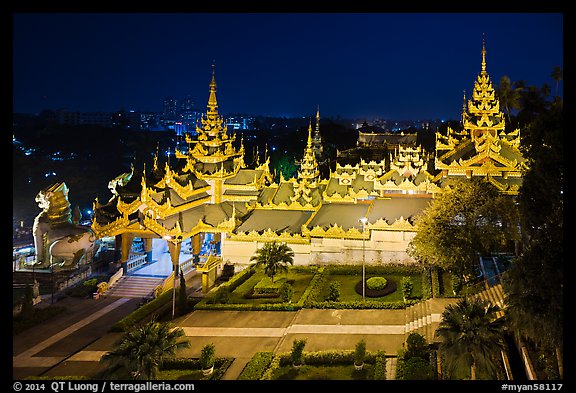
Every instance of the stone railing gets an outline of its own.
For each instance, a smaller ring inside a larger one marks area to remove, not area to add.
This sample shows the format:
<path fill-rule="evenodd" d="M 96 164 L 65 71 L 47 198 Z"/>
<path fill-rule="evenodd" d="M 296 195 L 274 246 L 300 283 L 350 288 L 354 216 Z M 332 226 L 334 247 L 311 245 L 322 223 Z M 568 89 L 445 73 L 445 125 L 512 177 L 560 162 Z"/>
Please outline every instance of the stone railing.
<path fill-rule="evenodd" d="M 145 264 L 146 264 L 146 253 L 142 252 L 143 253 L 137 252 L 131 252 L 129 255 L 128 259 L 126 262 L 126 267 L 127 271 L 131 271 Z"/>

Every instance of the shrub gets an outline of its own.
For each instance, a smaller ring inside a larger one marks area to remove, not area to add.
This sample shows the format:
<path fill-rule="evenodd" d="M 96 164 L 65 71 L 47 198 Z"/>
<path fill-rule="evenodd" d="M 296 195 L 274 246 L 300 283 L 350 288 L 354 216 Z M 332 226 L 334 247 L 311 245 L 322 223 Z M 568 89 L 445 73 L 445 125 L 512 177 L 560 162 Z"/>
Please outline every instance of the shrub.
<path fill-rule="evenodd" d="M 281 287 L 279 293 L 281 298 L 283 302 L 291 302 L 292 297 L 294 293 L 294 292 L 293 288 L 291 284 L 287 282 L 285 282 Z"/>
<path fill-rule="evenodd" d="M 169 303 L 172 299 L 172 291 L 166 291 L 158 297 L 142 306 L 117 322 L 111 327 L 111 331 L 118 332 L 127 331 L 145 318 L 149 316 L 153 313 L 158 310 L 163 306 Z"/>
<path fill-rule="evenodd" d="M 354 363 L 355 365 L 359 365 L 363 364 L 366 354 L 366 344 L 364 340 L 365 339 L 363 339 L 356 343 L 354 354 Z"/>
<path fill-rule="evenodd" d="M 425 268 L 421 275 L 422 279 L 422 285 L 423 299 L 428 299 L 432 297 L 432 286 L 431 271 L 429 268 Z"/>
<path fill-rule="evenodd" d="M 254 294 L 278 294 L 282 285 L 286 282 L 284 278 L 273 282 L 270 278 L 264 278 L 258 282 L 254 287 Z"/>
<path fill-rule="evenodd" d="M 386 287 L 387 283 L 387 279 L 383 277 L 375 276 L 377 277 L 373 277 L 369 278 L 366 282 L 366 287 L 367 285 L 368 289 L 375 290 L 382 290 Z"/>
<path fill-rule="evenodd" d="M 306 339 L 296 339 L 293 341 L 292 350 L 290 356 L 293 364 L 298 365 L 302 364 L 302 356 L 304 348 L 306 343 Z"/>
<path fill-rule="evenodd" d="M 257 380 L 261 378 L 265 371 L 269 366 L 274 356 L 273 352 L 257 352 L 252 358 L 246 365 L 239 376 L 237 380 Z"/>
<path fill-rule="evenodd" d="M 432 289 L 432 293 L 433 297 L 440 297 L 441 293 L 441 289 L 439 275 L 439 271 L 437 268 L 433 268 L 431 272 Z"/>
<path fill-rule="evenodd" d="M 433 380 L 434 378 L 433 369 L 428 361 L 419 357 L 413 357 L 407 360 L 399 359 L 397 365 L 397 370 L 396 379 L 403 380 Z"/>
<path fill-rule="evenodd" d="M 341 285 L 339 281 L 332 281 L 329 287 L 329 293 L 326 300 L 329 301 L 338 301 L 340 296 L 340 291 Z"/>
<path fill-rule="evenodd" d="M 229 287 L 225 286 L 221 286 L 216 292 L 212 299 L 209 300 L 209 303 L 227 304 L 229 302 L 230 298 L 230 292 Z"/>
<path fill-rule="evenodd" d="M 93 287 L 97 285 L 98 278 L 93 278 L 91 279 L 87 279 L 89 280 L 84 281 L 82 285 L 88 287 Z"/>
<path fill-rule="evenodd" d="M 452 290 L 454 294 L 454 295 L 458 295 L 462 289 L 463 285 L 463 283 L 462 276 L 458 274 L 452 274 Z"/>
<path fill-rule="evenodd" d="M 428 344 L 426 338 L 422 335 L 415 332 L 411 332 L 408 336 L 406 340 L 406 351 L 404 355 L 405 360 L 409 359 L 413 357 L 420 357 L 424 359 L 429 359 L 429 351 Z"/>
<path fill-rule="evenodd" d="M 214 366 L 215 356 L 215 347 L 213 343 L 211 343 L 204 345 L 204 346 L 201 350 L 201 354 L 199 359 L 202 369 L 208 369 Z"/>
<path fill-rule="evenodd" d="M 385 380 L 386 378 L 386 359 L 385 352 L 383 351 L 378 351 L 375 358 L 374 373 L 374 379 L 377 380 Z"/>
<path fill-rule="evenodd" d="M 413 285 L 409 277 L 403 277 L 401 280 L 401 288 L 404 299 L 409 299 L 412 297 Z"/>

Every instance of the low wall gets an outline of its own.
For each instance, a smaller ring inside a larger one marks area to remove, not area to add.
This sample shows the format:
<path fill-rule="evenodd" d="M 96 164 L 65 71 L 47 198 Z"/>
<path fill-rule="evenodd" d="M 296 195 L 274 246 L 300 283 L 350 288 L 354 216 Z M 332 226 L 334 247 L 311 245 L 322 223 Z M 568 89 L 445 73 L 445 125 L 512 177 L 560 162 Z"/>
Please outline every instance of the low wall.
<path fill-rule="evenodd" d="M 412 264 L 416 261 L 408 255 L 406 251 L 410 241 L 414 236 L 415 232 L 395 231 L 372 231 L 371 238 L 364 241 L 357 239 L 311 238 L 309 244 L 287 243 L 294 252 L 294 266 L 333 264 L 361 264 L 364 259 L 366 264 L 376 265 L 391 264 Z M 232 240 L 228 238 L 222 239 L 222 259 L 237 265 L 247 265 L 251 263 L 250 258 L 255 254 L 256 250 L 262 247 L 266 242 Z"/>

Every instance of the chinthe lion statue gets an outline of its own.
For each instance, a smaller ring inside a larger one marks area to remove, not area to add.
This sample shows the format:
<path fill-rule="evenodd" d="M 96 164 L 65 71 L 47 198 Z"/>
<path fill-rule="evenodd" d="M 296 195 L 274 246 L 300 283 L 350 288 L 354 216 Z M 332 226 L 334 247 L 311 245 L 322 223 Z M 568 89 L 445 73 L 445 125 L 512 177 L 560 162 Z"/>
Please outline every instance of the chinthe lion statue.
<path fill-rule="evenodd" d="M 95 253 L 95 237 L 90 227 L 78 225 L 81 215 L 78 209 L 72 214 L 68 197 L 68 189 L 65 183 L 61 181 L 39 192 L 35 199 L 42 211 L 34 220 L 33 232 L 36 255 L 36 259 L 27 265 L 37 268 L 44 268 L 55 267 L 62 270 L 74 269 L 87 262 L 87 255 Z"/>

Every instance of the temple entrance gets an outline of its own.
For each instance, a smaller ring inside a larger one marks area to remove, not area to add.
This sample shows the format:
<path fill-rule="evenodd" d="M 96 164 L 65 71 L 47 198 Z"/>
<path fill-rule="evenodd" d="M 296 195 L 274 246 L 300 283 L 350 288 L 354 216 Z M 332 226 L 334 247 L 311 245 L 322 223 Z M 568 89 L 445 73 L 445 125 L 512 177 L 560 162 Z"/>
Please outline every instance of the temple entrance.
<path fill-rule="evenodd" d="M 167 241 L 159 238 L 145 239 L 135 237 L 132 242 L 129 256 L 127 262 L 127 275 L 134 276 L 165 278 L 171 274 L 173 269 Z M 202 266 L 206 260 L 210 255 L 219 256 L 221 252 L 221 237 L 219 233 L 200 233 L 190 238 L 186 239 L 182 242 L 179 257 L 179 264 L 180 268 L 185 274 L 199 265 Z"/>

